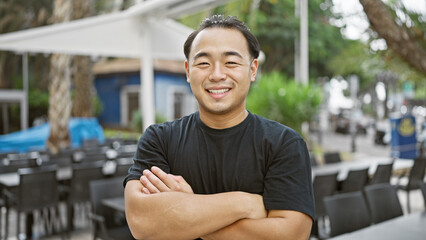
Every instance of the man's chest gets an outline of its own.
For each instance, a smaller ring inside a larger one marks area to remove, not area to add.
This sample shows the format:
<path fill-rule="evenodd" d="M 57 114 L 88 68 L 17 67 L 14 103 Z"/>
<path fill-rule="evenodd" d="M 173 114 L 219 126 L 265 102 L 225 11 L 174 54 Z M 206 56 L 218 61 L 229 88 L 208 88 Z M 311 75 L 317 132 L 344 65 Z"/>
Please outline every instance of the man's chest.
<path fill-rule="evenodd" d="M 261 194 L 263 191 L 263 181 L 266 171 L 266 155 L 262 147 L 257 145 L 255 141 L 225 137 L 221 138 L 207 139 L 203 137 L 180 142 L 169 149 L 167 158 L 170 168 L 172 174 L 180 175 L 184 177 L 189 184 L 193 187 L 194 192 L 202 194 L 209 194 L 230 191 L 243 191 Z"/>

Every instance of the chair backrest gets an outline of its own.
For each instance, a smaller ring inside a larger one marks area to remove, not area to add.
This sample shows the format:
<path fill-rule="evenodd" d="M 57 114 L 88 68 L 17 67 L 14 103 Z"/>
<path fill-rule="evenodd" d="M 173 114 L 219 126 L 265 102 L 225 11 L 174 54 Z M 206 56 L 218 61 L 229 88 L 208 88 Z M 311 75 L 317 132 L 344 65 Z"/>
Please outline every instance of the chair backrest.
<path fill-rule="evenodd" d="M 101 200 L 107 198 L 121 197 L 125 195 L 124 194 L 123 179 L 119 177 L 112 178 L 108 178 L 95 180 L 90 181 L 89 186 L 90 197 L 90 201 L 96 213 L 100 213 L 97 211 L 101 210 Z"/>
<path fill-rule="evenodd" d="M 418 189 L 420 184 L 423 182 L 424 174 L 425 176 L 426 161 L 426 157 L 424 156 L 420 156 L 415 159 L 414 158 L 414 163 L 410 171 L 408 178 L 407 190 Z"/>
<path fill-rule="evenodd" d="M 313 187 L 315 203 L 315 214 L 316 218 L 322 217 L 326 215 L 325 206 L 324 208 L 323 198 L 327 196 L 333 195 L 337 190 L 337 179 L 338 173 L 336 172 L 337 173 L 333 173 L 321 175 L 316 175 L 314 178 L 313 183 Z"/>
<path fill-rule="evenodd" d="M 365 185 L 366 186 L 368 182 L 368 171 L 369 167 L 361 169 L 353 170 L 349 171 L 346 179 L 341 183 L 340 190 L 341 193 L 347 192 L 358 191 L 362 191 Z"/>
<path fill-rule="evenodd" d="M 326 152 L 326 154 L 325 152 L 323 156 L 324 158 L 324 163 L 326 164 L 333 163 L 337 163 L 341 162 L 341 160 L 340 153 L 338 152 Z"/>
<path fill-rule="evenodd" d="M 85 148 L 91 148 L 98 147 L 99 145 L 99 143 L 98 139 L 94 138 L 92 139 L 83 139 L 82 142 L 82 147 Z"/>
<path fill-rule="evenodd" d="M 54 153 L 50 152 L 48 154 L 49 158 L 49 162 L 56 164 L 60 167 L 65 166 L 71 166 L 73 160 L 73 156 L 74 152 L 78 151 L 77 149 L 67 148 L 65 149 L 61 149 L 58 153 Z"/>
<path fill-rule="evenodd" d="M 15 158 L 9 159 L 7 158 L 2 160 L 1 168 L 0 169 L 0 173 L 16 172 L 18 169 L 23 168 L 31 168 L 40 166 L 42 163 L 42 159 L 38 157 L 30 157 L 26 158 Z"/>
<path fill-rule="evenodd" d="M 370 184 L 371 184 L 390 183 L 391 175 L 392 177 L 393 165 L 393 161 L 392 163 L 386 164 L 379 164 L 376 169 L 375 173 L 372 178 L 370 182 Z"/>
<path fill-rule="evenodd" d="M 424 199 L 425 208 L 426 206 L 426 184 L 425 182 L 421 182 L 420 184 L 420 188 Z"/>
<path fill-rule="evenodd" d="M 361 191 L 345 193 L 325 197 L 324 200 L 326 211 L 330 221 L 330 237 L 354 231 L 368 226 L 372 223 L 368 211 L 368 209 Z"/>
<path fill-rule="evenodd" d="M 383 183 L 381 184 L 377 184 L 366 186 L 364 189 L 365 196 L 370 213 L 371 218 L 373 223 L 377 223 L 403 215 L 403 211 L 395 188 L 389 183 Z"/>
<path fill-rule="evenodd" d="M 33 168 L 22 168 L 18 170 L 20 181 L 18 195 L 18 209 L 22 212 L 28 212 L 37 209 L 54 206 L 58 204 L 59 200 L 58 186 L 57 173 L 57 165 L 49 165 L 41 167 Z"/>
<path fill-rule="evenodd" d="M 128 173 L 129 168 L 133 165 L 133 158 L 118 158 L 120 159 L 116 159 L 116 164 L 117 162 L 115 173 L 114 175 L 117 176 L 126 176 Z"/>
<path fill-rule="evenodd" d="M 92 210 L 96 214 L 105 217 L 107 227 L 114 225 L 114 219 L 111 219 L 113 214 L 109 209 L 105 209 L 101 203 L 101 200 L 107 198 L 124 197 L 123 178 L 119 177 L 115 177 L 113 178 L 101 179 L 90 181 L 89 186 L 90 197 L 90 201 L 92 206 Z"/>
<path fill-rule="evenodd" d="M 89 162 L 74 164 L 71 166 L 73 167 L 72 176 L 70 183 L 70 190 L 68 200 L 69 203 L 76 203 L 90 201 L 89 184 L 90 181 L 104 178 L 104 175 L 102 171 L 104 165 L 104 161 L 98 161 L 96 162 Z"/>

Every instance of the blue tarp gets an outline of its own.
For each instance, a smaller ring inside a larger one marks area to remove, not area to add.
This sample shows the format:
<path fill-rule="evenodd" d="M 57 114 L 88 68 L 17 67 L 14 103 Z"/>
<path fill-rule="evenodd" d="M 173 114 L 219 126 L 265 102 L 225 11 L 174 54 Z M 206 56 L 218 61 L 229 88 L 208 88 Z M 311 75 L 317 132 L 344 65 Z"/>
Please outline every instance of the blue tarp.
<path fill-rule="evenodd" d="M 0 135 L 0 152 L 25 152 L 37 150 L 46 150 L 46 142 L 50 132 L 50 127 L 49 123 L 40 125 L 30 128 L 26 130 L 12 133 L 5 135 Z M 72 147 L 80 147 L 83 140 L 90 139 L 96 139 L 102 144 L 105 140 L 103 130 L 96 118 L 73 118 L 69 120 L 68 126 L 72 143 Z"/>

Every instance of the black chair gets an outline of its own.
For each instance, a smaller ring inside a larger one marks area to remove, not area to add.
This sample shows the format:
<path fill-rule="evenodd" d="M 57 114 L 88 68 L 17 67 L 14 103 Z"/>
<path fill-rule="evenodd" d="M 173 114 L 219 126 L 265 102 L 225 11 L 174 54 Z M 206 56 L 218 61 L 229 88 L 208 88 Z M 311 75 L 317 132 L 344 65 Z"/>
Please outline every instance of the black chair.
<path fill-rule="evenodd" d="M 355 192 L 343 193 L 325 197 L 324 202 L 325 208 L 330 221 L 330 237 L 336 236 L 342 234 L 354 231 L 368 226 L 372 223 L 368 211 L 368 209 L 361 191 L 357 191 Z"/>
<path fill-rule="evenodd" d="M 327 164 L 334 163 L 338 163 L 342 161 L 340 155 L 340 153 L 338 152 L 327 152 L 325 153 L 324 153 L 323 157 L 324 159 L 324 163 Z"/>
<path fill-rule="evenodd" d="M 425 206 L 426 209 L 426 183 L 424 182 L 423 181 L 420 185 L 420 189 L 421 189 L 424 200 Z"/>
<path fill-rule="evenodd" d="M 55 228 L 58 228 L 63 233 L 64 228 L 61 219 L 59 209 L 59 193 L 57 175 L 57 165 L 49 165 L 47 166 L 32 168 L 23 168 L 18 170 L 20 181 L 17 192 L 13 192 L 7 191 L 7 200 L 6 202 L 7 208 L 16 208 L 17 212 L 17 235 L 19 240 L 20 231 L 21 215 L 23 213 L 27 214 L 27 221 L 26 232 L 31 235 L 31 228 L 28 224 L 32 225 L 33 211 L 41 211 L 41 216 L 44 217 L 45 224 L 48 228 L 46 233 L 55 233 Z M 5 236 L 8 236 L 8 221 L 7 219 L 6 224 Z M 6 216 L 8 219 L 8 210 Z M 27 238 L 31 238 L 31 236 L 27 236 Z"/>
<path fill-rule="evenodd" d="M 65 188 L 64 194 L 65 196 L 63 197 L 67 204 L 68 214 L 67 213 L 68 219 L 67 223 L 68 225 L 68 230 L 72 230 L 74 227 L 73 220 L 74 222 L 74 212 L 76 205 L 81 204 L 83 205 L 83 214 L 89 211 L 84 210 L 84 206 L 91 201 L 90 200 L 89 183 L 90 181 L 104 178 L 104 175 L 102 171 L 105 161 L 97 161 L 95 162 L 88 162 L 73 164 L 72 177 L 70 181 L 69 186 Z"/>
<path fill-rule="evenodd" d="M 129 168 L 133 165 L 133 159 L 131 158 L 118 158 L 120 159 L 116 159 L 116 164 L 117 162 L 115 173 L 114 175 L 117 176 L 126 176 L 128 173 Z"/>
<path fill-rule="evenodd" d="M 61 151 L 55 154 L 50 152 L 48 154 L 49 158 L 49 162 L 54 164 L 58 165 L 58 167 L 70 166 L 72 163 L 74 151 L 75 152 L 79 150 L 75 149 L 67 148 L 65 149 L 61 149 Z"/>
<path fill-rule="evenodd" d="M 13 158 L 11 159 L 7 158 L 2 160 L 0 164 L 0 173 L 6 173 L 15 172 L 19 170 L 17 169 L 24 168 L 29 168 L 36 167 L 42 165 L 42 159 L 38 157 L 32 157 L 24 158 L 26 157 L 22 158 Z"/>
<path fill-rule="evenodd" d="M 315 176 L 313 182 L 313 186 L 315 205 L 315 219 L 312 230 L 312 234 L 318 237 L 322 236 L 322 229 L 325 229 L 325 227 L 321 228 L 319 223 L 322 222 L 324 226 L 324 217 L 326 216 L 326 212 L 323 200 L 324 197 L 333 195 L 337 190 L 337 183 L 338 183 L 337 179 L 338 173 L 329 173 L 331 174 L 317 175 Z"/>
<path fill-rule="evenodd" d="M 123 179 L 120 177 L 117 178 L 113 178 L 90 181 L 90 197 L 92 207 L 90 216 L 93 223 L 93 239 L 100 238 L 106 240 L 119 240 L 134 239 L 131 234 L 130 230 L 125 219 L 124 213 L 117 212 L 102 205 L 100 200 L 107 198 L 124 197 Z"/>
<path fill-rule="evenodd" d="M 391 163 L 387 164 L 380 164 L 378 165 L 374 174 L 370 181 L 370 185 L 371 184 L 390 183 L 391 175 L 392 177 L 393 165 L 393 160 Z"/>
<path fill-rule="evenodd" d="M 393 186 L 388 183 L 384 183 L 380 184 L 377 184 L 366 186 L 364 190 L 365 195 L 370 212 L 372 221 L 374 223 L 378 223 L 403 215 L 402 209 L 396 190 Z"/>
<path fill-rule="evenodd" d="M 3 226 L 2 222 L 3 216 L 3 208 L 6 208 L 6 203 L 4 199 L 3 200 L 3 196 L 0 195 L 0 239 L 2 239 Z M 1 192 L 1 187 L 0 189 L 0 194 Z M 6 210 L 7 212 L 7 209 Z"/>
<path fill-rule="evenodd" d="M 348 192 L 358 191 L 362 191 L 365 186 L 367 185 L 368 181 L 368 172 L 369 168 L 362 168 L 364 169 L 351 170 L 349 171 L 346 179 L 341 182 L 339 188 L 339 192 L 343 193 Z"/>
<path fill-rule="evenodd" d="M 426 161 L 426 157 L 416 157 L 418 158 L 414 159 L 414 163 L 411 169 L 410 170 L 408 177 L 408 183 L 405 185 L 401 183 L 401 178 L 404 176 L 400 176 L 399 181 L 398 179 L 397 189 L 405 191 L 407 196 L 407 210 L 409 214 L 411 212 L 410 203 L 410 191 L 413 190 L 419 189 L 420 185 L 423 181 L 423 180 L 425 173 Z"/>
<path fill-rule="evenodd" d="M 82 142 L 82 148 L 95 148 L 99 146 L 99 142 L 98 139 L 94 138 L 90 139 L 83 139 Z"/>

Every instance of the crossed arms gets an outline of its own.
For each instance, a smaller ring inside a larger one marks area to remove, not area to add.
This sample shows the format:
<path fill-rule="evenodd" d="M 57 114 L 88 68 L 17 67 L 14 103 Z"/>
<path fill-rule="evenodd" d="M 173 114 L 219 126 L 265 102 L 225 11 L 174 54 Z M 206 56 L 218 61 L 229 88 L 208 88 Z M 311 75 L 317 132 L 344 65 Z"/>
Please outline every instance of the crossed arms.
<path fill-rule="evenodd" d="M 239 191 L 206 195 L 194 194 L 191 188 L 181 176 L 167 174 L 157 167 L 153 167 L 150 171 L 145 169 L 140 180 L 132 180 L 127 183 L 125 189 L 125 195 L 126 215 L 128 223 L 133 235 L 137 239 L 194 239 L 200 237 L 204 239 L 296 239 L 308 239 L 311 228 L 312 221 L 310 217 L 300 212 L 285 210 L 265 210 L 262 196 Z"/>

